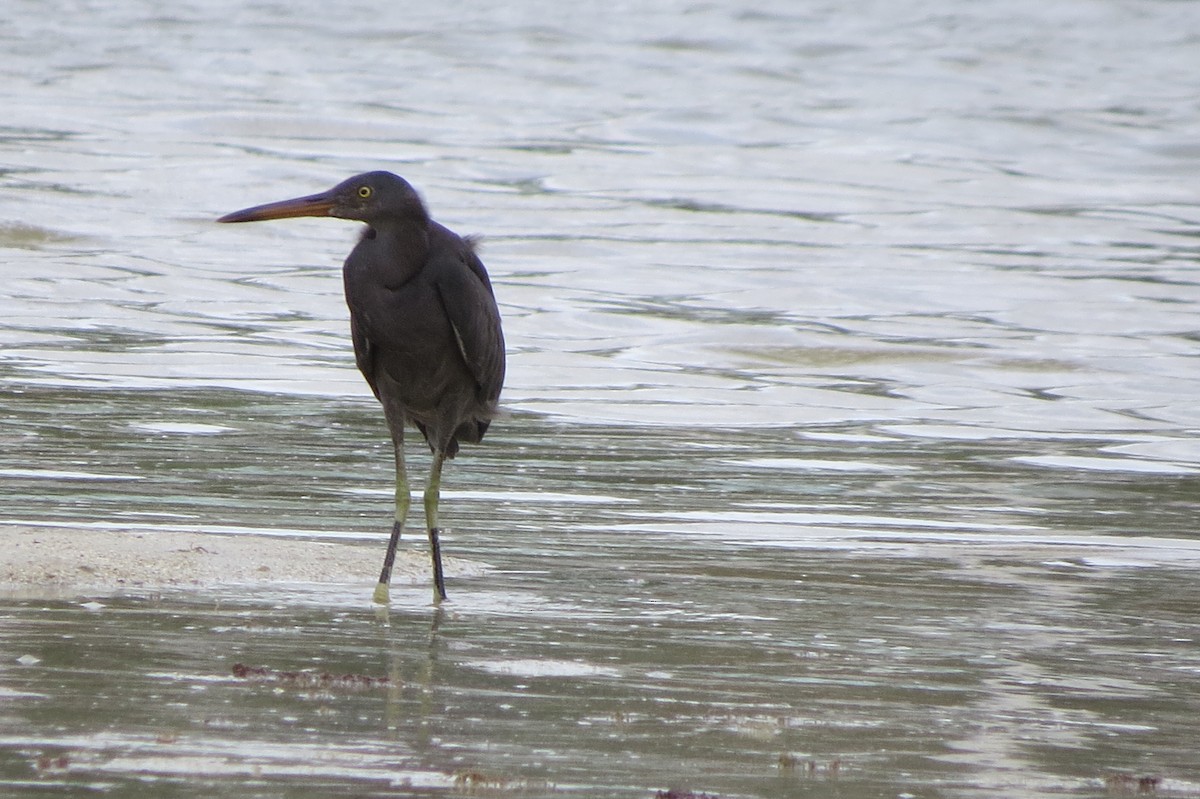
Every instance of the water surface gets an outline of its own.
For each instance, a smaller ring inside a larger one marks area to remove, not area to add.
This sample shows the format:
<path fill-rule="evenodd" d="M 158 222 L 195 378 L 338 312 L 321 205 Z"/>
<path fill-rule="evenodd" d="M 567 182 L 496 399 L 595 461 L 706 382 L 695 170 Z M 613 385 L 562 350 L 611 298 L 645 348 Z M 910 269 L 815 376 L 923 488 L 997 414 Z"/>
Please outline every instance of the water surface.
<path fill-rule="evenodd" d="M 452 601 L 435 613 L 425 585 L 401 585 L 386 616 L 368 604 L 371 574 L 322 585 L 209 586 L 2 602 L 0 635 L 0 781 L 13 791 L 201 796 L 533 795 L 648 796 L 666 788 L 722 796 L 961 796 L 1198 792 L 1197 501 L 1197 131 L 1193 67 L 1200 8 L 1191 3 L 764 4 L 739 11 L 689 3 L 571 8 L 531 0 L 487 11 L 366 4 L 176 5 L 130 2 L 58 14 L 18 1 L 1 29 L 0 214 L 0 498 L 3 524 L 382 542 L 392 479 L 381 416 L 352 365 L 338 266 L 354 239 L 353 225 L 320 219 L 224 228 L 211 220 L 230 209 L 320 190 L 355 172 L 386 167 L 410 178 L 449 227 L 482 234 L 511 349 L 504 418 L 446 474 L 447 551 L 490 567 L 450 586 Z"/>

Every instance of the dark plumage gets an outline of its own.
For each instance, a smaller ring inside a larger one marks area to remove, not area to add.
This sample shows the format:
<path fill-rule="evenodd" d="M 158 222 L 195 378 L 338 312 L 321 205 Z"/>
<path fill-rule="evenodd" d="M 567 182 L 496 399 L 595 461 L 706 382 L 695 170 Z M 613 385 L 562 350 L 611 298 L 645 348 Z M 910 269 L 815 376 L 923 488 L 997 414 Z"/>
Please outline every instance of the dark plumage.
<path fill-rule="evenodd" d="M 356 362 L 384 410 L 396 456 L 396 515 L 375 599 L 386 603 L 395 550 L 410 503 L 403 453 L 404 425 L 409 421 L 420 430 L 434 455 L 424 500 L 433 564 L 435 602 L 445 597 L 438 539 L 437 510 L 441 468 L 445 458 L 454 458 L 461 442 L 479 443 L 496 411 L 505 371 L 505 352 L 501 322 L 490 281 L 470 238 L 462 238 L 431 219 L 419 195 L 406 180 L 388 172 L 369 172 L 349 179 L 324 193 L 249 208 L 221 217 L 220 222 L 243 222 L 303 216 L 329 216 L 366 222 L 367 227 L 342 268 Z"/>

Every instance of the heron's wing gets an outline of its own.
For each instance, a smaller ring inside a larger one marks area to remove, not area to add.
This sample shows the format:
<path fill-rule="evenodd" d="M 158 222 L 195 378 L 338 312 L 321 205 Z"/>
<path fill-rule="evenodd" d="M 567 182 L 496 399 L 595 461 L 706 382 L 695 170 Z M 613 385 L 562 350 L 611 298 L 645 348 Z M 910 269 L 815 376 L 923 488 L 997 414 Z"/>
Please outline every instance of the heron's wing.
<path fill-rule="evenodd" d="M 505 371 L 505 348 L 499 313 L 488 277 L 483 265 L 468 244 L 459 251 L 443 256 L 436 270 L 434 283 L 445 314 L 453 330 L 459 351 L 476 384 L 481 401 L 494 402 L 499 398 Z"/>
<path fill-rule="evenodd" d="M 375 375 L 375 354 L 374 349 L 369 339 L 357 321 L 352 310 L 350 318 L 350 327 L 356 364 L 378 400 L 380 396 Z"/>

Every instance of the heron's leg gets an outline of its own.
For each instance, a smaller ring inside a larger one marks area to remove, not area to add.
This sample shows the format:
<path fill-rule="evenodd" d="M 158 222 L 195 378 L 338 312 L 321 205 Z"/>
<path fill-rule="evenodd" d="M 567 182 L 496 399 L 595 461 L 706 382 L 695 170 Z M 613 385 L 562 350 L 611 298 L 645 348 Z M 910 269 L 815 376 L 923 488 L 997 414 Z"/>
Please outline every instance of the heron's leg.
<path fill-rule="evenodd" d="M 395 459 L 395 513 L 393 525 L 380 577 L 373 596 L 374 602 L 381 604 L 389 604 L 389 585 L 397 548 L 411 502 L 411 497 L 407 481 L 403 449 L 403 418 L 393 423 L 392 413 L 386 413 L 392 434 Z"/>
<path fill-rule="evenodd" d="M 430 545 L 433 571 L 433 583 L 434 603 L 438 605 L 446 596 L 440 551 L 438 523 L 437 519 L 441 471 L 445 457 L 444 452 L 436 451 L 433 457 L 429 478 L 424 495 L 424 505 Z"/>

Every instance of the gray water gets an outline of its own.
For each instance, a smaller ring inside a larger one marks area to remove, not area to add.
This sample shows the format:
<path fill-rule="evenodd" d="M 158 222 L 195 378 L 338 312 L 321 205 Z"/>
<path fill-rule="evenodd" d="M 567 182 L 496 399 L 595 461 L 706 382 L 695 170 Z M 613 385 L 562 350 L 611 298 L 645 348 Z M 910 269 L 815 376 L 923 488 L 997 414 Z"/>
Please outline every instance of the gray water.
<path fill-rule="evenodd" d="M 427 585 L 397 585 L 387 614 L 369 604 L 370 574 L 327 585 L 210 586 L 0 602 L 0 786 L 29 795 L 211 796 L 554 795 L 649 797 L 662 789 L 724 797 L 1200 794 L 1200 695 L 1198 313 L 1200 3 L 1155 1 L 697 4 L 557 4 L 523 0 L 490 10 L 403 3 L 44 3 L 12 0 L 0 25 L 0 526 L 121 529 L 384 542 L 392 474 L 380 412 L 352 366 L 338 266 L 356 236 L 352 225 L 317 219 L 223 228 L 211 220 L 238 207 L 318 191 L 355 172 L 384 167 L 408 176 L 450 228 L 482 234 L 511 349 L 504 418 L 445 475 L 446 551 L 490 568 L 450 584 L 451 602 L 433 611 Z"/>

